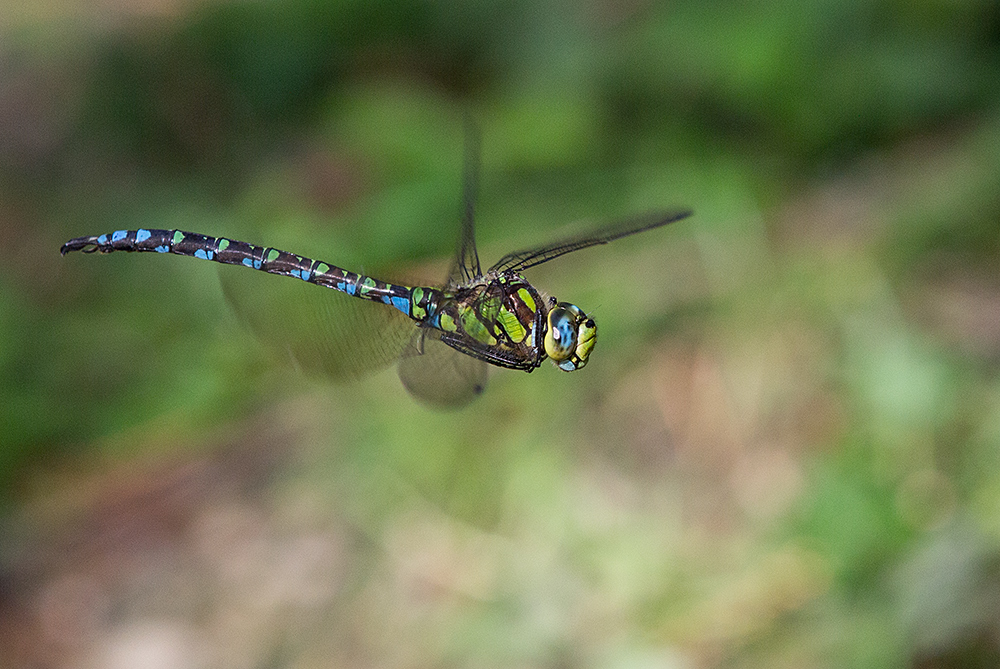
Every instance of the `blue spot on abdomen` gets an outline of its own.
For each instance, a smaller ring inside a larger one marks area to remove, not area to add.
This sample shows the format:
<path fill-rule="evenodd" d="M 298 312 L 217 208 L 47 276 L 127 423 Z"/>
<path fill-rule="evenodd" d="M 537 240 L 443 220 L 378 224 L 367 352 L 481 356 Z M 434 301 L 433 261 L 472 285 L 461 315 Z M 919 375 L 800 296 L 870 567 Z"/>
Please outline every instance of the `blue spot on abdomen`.
<path fill-rule="evenodd" d="M 151 237 L 151 233 L 145 229 L 139 229 L 136 233 L 136 240 L 135 238 L 136 243 L 140 243 L 146 241 Z"/>
<path fill-rule="evenodd" d="M 393 306 L 403 313 L 409 316 L 410 310 L 410 300 L 407 298 L 395 296 L 391 298 L 392 307 Z"/>
<path fill-rule="evenodd" d="M 111 241 L 116 242 L 126 238 L 128 233 L 126 230 L 119 230 L 112 233 Z"/>

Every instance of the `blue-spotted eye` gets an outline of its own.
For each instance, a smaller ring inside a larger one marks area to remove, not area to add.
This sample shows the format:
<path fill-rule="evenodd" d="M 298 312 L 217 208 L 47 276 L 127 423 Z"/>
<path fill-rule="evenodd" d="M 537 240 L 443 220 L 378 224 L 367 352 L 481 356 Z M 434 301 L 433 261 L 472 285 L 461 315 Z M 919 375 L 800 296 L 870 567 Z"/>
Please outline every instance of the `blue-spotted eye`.
<path fill-rule="evenodd" d="M 567 303 L 559 303 L 549 311 L 547 320 L 548 326 L 544 341 L 545 352 L 563 371 L 573 371 L 584 367 L 596 341 L 596 323 L 577 306 Z"/>

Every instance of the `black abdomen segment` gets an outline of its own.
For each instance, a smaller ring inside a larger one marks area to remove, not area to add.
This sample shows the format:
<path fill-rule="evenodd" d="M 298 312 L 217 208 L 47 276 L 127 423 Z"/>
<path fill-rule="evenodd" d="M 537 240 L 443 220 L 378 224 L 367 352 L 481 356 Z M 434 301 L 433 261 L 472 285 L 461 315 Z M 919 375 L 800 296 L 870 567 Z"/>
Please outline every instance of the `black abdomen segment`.
<path fill-rule="evenodd" d="M 274 274 L 293 277 L 354 296 L 390 305 L 412 318 L 422 320 L 434 312 L 441 299 L 440 291 L 428 288 L 416 289 L 390 284 L 325 263 L 285 252 L 274 248 L 258 246 L 239 241 L 176 230 L 140 229 L 136 230 L 120 230 L 110 234 L 75 238 L 65 243 L 60 250 L 63 255 L 72 251 L 112 253 L 113 251 L 170 253 L 198 258 L 226 264 L 239 265 Z M 419 289 L 415 315 L 412 296 Z"/>

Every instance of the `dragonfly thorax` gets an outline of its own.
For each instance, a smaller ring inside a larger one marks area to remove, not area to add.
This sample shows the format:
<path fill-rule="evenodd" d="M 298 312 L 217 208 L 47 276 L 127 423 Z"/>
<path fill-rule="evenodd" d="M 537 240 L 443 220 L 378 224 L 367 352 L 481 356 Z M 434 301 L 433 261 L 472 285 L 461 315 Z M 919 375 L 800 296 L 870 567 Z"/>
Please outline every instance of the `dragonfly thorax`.
<path fill-rule="evenodd" d="M 573 371 L 584 367 L 596 342 L 597 333 L 596 322 L 575 305 L 561 301 L 549 311 L 547 317 L 547 329 L 544 341 L 545 352 L 559 368 L 565 371 Z"/>

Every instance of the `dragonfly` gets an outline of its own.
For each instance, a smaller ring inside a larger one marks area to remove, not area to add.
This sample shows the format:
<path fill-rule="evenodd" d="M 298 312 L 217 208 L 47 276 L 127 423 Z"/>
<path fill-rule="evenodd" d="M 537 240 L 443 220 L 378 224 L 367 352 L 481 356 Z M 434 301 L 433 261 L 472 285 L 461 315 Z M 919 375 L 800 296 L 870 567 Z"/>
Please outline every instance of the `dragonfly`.
<path fill-rule="evenodd" d="M 597 326 L 593 316 L 574 304 L 561 301 L 540 291 L 525 278 L 524 271 L 573 252 L 664 226 L 692 215 L 691 210 L 679 208 L 645 214 L 548 244 L 506 254 L 484 272 L 476 249 L 473 202 L 478 178 L 478 144 L 467 140 L 466 158 L 461 236 L 446 282 L 440 286 L 391 283 L 301 255 L 233 239 L 177 230 L 139 228 L 71 239 L 61 246 L 61 255 L 76 251 L 85 253 L 146 252 L 187 256 L 292 278 L 354 298 L 379 303 L 395 316 L 380 320 L 349 335 L 345 342 L 312 342 L 316 359 L 332 350 L 352 355 L 352 341 L 362 346 L 353 363 L 354 368 L 376 367 L 395 359 L 403 386 L 419 400 L 437 407 L 459 407 L 483 393 L 489 366 L 532 372 L 549 359 L 562 371 L 576 371 L 586 366 L 597 340 Z M 339 333 L 352 332 L 354 323 L 339 323 Z"/>

